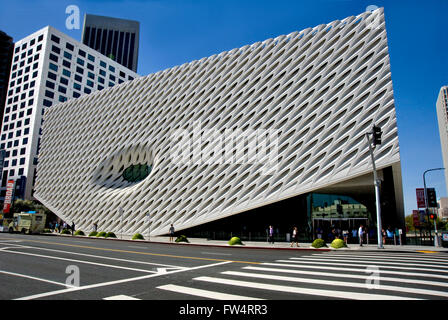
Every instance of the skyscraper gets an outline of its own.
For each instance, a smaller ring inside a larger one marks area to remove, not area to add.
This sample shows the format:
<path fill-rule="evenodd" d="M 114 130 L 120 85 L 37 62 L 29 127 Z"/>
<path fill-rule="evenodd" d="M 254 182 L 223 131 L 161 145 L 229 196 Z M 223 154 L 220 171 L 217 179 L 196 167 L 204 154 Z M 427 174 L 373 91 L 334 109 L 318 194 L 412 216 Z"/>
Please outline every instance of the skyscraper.
<path fill-rule="evenodd" d="M 445 171 L 446 188 L 448 192 L 448 86 L 443 86 L 440 90 L 437 102 L 436 104 L 438 121 L 440 139 L 441 143 L 442 154 Z"/>
<path fill-rule="evenodd" d="M 3 116 L 6 98 L 9 77 L 14 46 L 13 39 L 4 32 L 0 31 L 0 120 Z"/>
<path fill-rule="evenodd" d="M 95 15 L 87 14 L 84 17 L 84 22 L 82 36 L 82 43 L 83 43 L 131 70 L 137 73 L 139 41 L 139 22 L 135 21 Z"/>
<path fill-rule="evenodd" d="M 14 180 L 20 189 L 21 198 L 32 199 L 34 182 L 42 132 L 43 115 L 46 109 L 60 103 L 98 90 L 102 90 L 135 78 L 137 74 L 104 56 L 98 52 L 84 45 L 52 27 L 48 26 L 16 42 L 14 52 L 0 140 L 0 150 L 5 149 L 5 156 L 0 196 L 4 198 L 7 181 Z"/>

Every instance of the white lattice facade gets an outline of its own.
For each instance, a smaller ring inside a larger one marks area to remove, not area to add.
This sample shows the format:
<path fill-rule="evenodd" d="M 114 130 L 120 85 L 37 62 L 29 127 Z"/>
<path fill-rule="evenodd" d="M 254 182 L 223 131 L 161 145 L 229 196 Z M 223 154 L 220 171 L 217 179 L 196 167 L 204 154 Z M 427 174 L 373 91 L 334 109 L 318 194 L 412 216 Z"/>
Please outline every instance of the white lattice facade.
<path fill-rule="evenodd" d="M 45 114 L 44 131 L 36 184 L 36 197 L 66 221 L 75 221 L 77 228 L 88 230 L 95 221 L 102 230 L 128 233 L 147 233 L 148 227 L 146 216 L 150 214 L 152 235 L 167 234 L 171 222 L 180 230 L 203 224 L 370 173 L 372 169 L 366 135 L 375 123 L 383 129 L 383 143 L 375 150 L 377 167 L 382 168 L 400 163 L 397 129 L 383 8 L 362 14 L 246 46 L 146 76 L 124 84 L 49 108 Z M 124 178 L 126 169 L 137 164 L 146 166 L 150 174 L 137 183 Z"/>

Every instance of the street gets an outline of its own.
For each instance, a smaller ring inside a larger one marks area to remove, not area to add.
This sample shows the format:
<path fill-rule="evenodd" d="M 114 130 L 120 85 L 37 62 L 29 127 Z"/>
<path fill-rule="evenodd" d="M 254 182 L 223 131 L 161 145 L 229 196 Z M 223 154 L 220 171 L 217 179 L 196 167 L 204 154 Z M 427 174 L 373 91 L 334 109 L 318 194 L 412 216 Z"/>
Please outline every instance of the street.
<path fill-rule="evenodd" d="M 448 254 L 444 252 L 435 253 L 390 251 L 384 252 L 373 251 L 351 252 L 334 251 L 320 252 L 301 250 L 247 249 L 241 248 L 196 246 L 108 240 L 87 238 L 27 235 L 1 233 L 0 241 L 0 300 L 205 300 L 298 300 L 331 299 L 376 300 L 448 299 Z"/>

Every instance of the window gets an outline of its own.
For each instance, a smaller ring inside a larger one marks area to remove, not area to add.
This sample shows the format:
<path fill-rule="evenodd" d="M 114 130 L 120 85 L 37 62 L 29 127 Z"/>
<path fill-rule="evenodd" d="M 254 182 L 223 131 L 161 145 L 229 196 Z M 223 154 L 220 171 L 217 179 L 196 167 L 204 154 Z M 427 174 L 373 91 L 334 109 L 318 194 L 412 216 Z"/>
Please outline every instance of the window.
<path fill-rule="evenodd" d="M 80 94 L 77 92 L 73 92 L 73 97 L 76 98 L 80 97 Z"/>
<path fill-rule="evenodd" d="M 41 50 L 42 46 L 40 43 L 36 48 L 36 52 Z"/>
<path fill-rule="evenodd" d="M 92 71 L 94 71 L 94 65 L 93 65 L 89 63 L 87 63 L 87 68 Z"/>
<path fill-rule="evenodd" d="M 79 67 L 76 67 L 76 72 L 81 73 L 79 74 L 83 74 L 84 73 L 84 69 Z"/>
<path fill-rule="evenodd" d="M 100 65 L 101 67 L 106 68 L 107 66 L 107 65 L 104 61 L 100 61 Z"/>
<path fill-rule="evenodd" d="M 51 72 L 48 72 L 48 78 L 53 79 L 51 80 L 56 80 L 57 79 L 57 75 Z"/>
<path fill-rule="evenodd" d="M 79 90 L 81 90 L 81 85 L 77 83 L 74 83 L 73 85 L 74 89 Z"/>
<path fill-rule="evenodd" d="M 60 38 L 54 35 L 51 35 L 51 40 L 54 41 L 54 42 L 59 44 L 60 40 Z"/>
<path fill-rule="evenodd" d="M 57 72 L 58 70 L 58 66 L 50 62 L 49 64 L 49 68 L 52 70 Z"/>
<path fill-rule="evenodd" d="M 91 89 L 87 88 L 84 88 L 84 92 L 88 94 L 90 94 L 91 93 Z"/>
<path fill-rule="evenodd" d="M 51 107 L 52 103 L 52 102 L 46 99 L 43 100 L 43 105 L 47 107 Z"/>
<path fill-rule="evenodd" d="M 35 43 L 35 39 L 32 39 L 30 42 L 30 46 L 34 45 Z"/>
<path fill-rule="evenodd" d="M 62 102 L 68 101 L 67 100 L 67 98 L 61 95 L 59 97 L 59 101 Z"/>
<path fill-rule="evenodd" d="M 100 75 L 104 76 L 105 77 L 106 76 L 106 72 L 105 71 L 100 69 L 99 71 Z"/>
<path fill-rule="evenodd" d="M 88 53 L 88 58 L 90 61 L 95 62 L 95 57 L 89 54 Z"/>
<path fill-rule="evenodd" d="M 60 50 L 61 51 L 59 47 L 58 49 L 58 47 L 53 45 L 51 50 L 56 53 L 59 54 L 60 54 Z"/>
<path fill-rule="evenodd" d="M 102 84 L 106 83 L 105 82 L 104 78 L 98 77 L 98 81 Z"/>
<path fill-rule="evenodd" d="M 52 82 L 47 80 L 46 83 L 46 87 L 51 88 L 49 89 L 53 89 L 55 88 L 55 84 Z"/>
<path fill-rule="evenodd" d="M 38 62 L 37 62 L 33 64 L 33 70 L 38 68 Z"/>
<path fill-rule="evenodd" d="M 71 76 L 71 72 L 65 69 L 63 69 L 63 72 L 62 72 L 64 76 L 70 77 Z"/>
<path fill-rule="evenodd" d="M 126 78 L 125 77 L 125 73 L 121 71 L 119 73 L 120 77 Z"/>
<path fill-rule="evenodd" d="M 82 82 L 82 77 L 77 74 L 75 74 L 75 77 L 74 77 L 76 81 L 81 82 Z"/>
<path fill-rule="evenodd" d="M 86 57 L 86 55 L 85 51 L 84 51 L 80 49 L 79 50 L 78 52 L 80 56 L 85 57 Z"/>
<path fill-rule="evenodd" d="M 58 91 L 65 94 L 67 91 L 67 89 L 65 87 L 61 86 L 59 86 L 58 89 Z"/>
<path fill-rule="evenodd" d="M 88 77 L 91 79 L 95 79 L 95 75 L 91 72 L 88 72 Z"/>
<path fill-rule="evenodd" d="M 88 80 L 87 81 L 87 85 L 91 87 L 95 86 L 94 85 L 94 83 L 92 81 Z"/>
<path fill-rule="evenodd" d="M 68 68 L 72 67 L 71 66 L 71 63 L 66 60 L 63 60 L 63 64 L 62 62 L 63 66 L 64 66 Z"/>
<path fill-rule="evenodd" d="M 116 79 L 114 75 L 110 74 L 109 77 L 110 80 L 115 81 Z"/>
<path fill-rule="evenodd" d="M 45 96 L 52 99 L 54 98 L 54 93 L 48 90 L 45 91 Z"/>
<path fill-rule="evenodd" d="M 35 71 L 34 73 L 33 71 L 32 78 L 36 78 L 38 75 L 38 71 Z"/>
<path fill-rule="evenodd" d="M 71 44 L 67 42 L 66 44 L 66 48 L 71 51 L 75 50 L 74 49 L 74 46 Z"/>
<path fill-rule="evenodd" d="M 99 85 L 98 86 L 98 90 L 102 90 L 105 88 L 103 86 Z"/>
<path fill-rule="evenodd" d="M 69 81 L 67 78 L 61 77 L 60 80 L 61 83 L 65 85 L 68 85 Z"/>
<path fill-rule="evenodd" d="M 18 171 L 18 175 L 20 176 L 23 175 L 24 171 L 23 167 L 22 169 L 21 167 Z"/>
<path fill-rule="evenodd" d="M 64 57 L 70 60 L 72 59 L 72 55 L 66 51 L 64 51 Z"/>
<path fill-rule="evenodd" d="M 78 57 L 77 59 L 77 63 L 82 66 L 84 66 L 84 60 Z"/>
<path fill-rule="evenodd" d="M 114 72 L 115 72 L 115 67 L 111 66 L 109 66 L 109 71 Z"/>
<path fill-rule="evenodd" d="M 25 163 L 25 158 L 20 158 L 19 164 L 22 165 L 26 164 Z"/>

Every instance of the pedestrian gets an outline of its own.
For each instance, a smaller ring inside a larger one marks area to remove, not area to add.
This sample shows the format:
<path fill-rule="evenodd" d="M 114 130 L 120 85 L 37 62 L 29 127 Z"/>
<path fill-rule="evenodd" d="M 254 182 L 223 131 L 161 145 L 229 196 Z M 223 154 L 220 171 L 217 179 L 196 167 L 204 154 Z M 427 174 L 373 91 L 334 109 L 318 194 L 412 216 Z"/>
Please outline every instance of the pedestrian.
<path fill-rule="evenodd" d="M 73 220 L 72 222 L 72 226 L 71 227 L 72 231 L 72 235 L 74 235 L 75 231 L 75 224 Z"/>
<path fill-rule="evenodd" d="M 359 242 L 360 246 L 363 246 L 363 242 L 364 232 L 363 225 L 361 224 L 358 230 Z"/>
<path fill-rule="evenodd" d="M 274 244 L 274 230 L 272 226 L 270 224 L 268 231 L 268 242 Z"/>
<path fill-rule="evenodd" d="M 386 244 L 386 232 L 384 228 L 382 228 L 382 240 L 383 244 Z"/>
<path fill-rule="evenodd" d="M 59 232 L 59 224 L 57 221 L 55 224 L 55 232 Z"/>
<path fill-rule="evenodd" d="M 94 223 L 93 225 L 93 229 L 95 229 L 92 231 L 97 232 L 98 225 L 96 224 L 98 223 Z"/>
<path fill-rule="evenodd" d="M 297 247 L 299 247 L 298 242 L 298 228 L 296 226 L 293 228 L 292 235 L 292 241 L 290 246 L 293 247 L 293 243 L 295 242 Z"/>
<path fill-rule="evenodd" d="M 170 237 L 170 241 L 171 243 L 174 239 L 175 228 L 174 227 L 172 223 L 169 230 Z"/>
<path fill-rule="evenodd" d="M 348 241 L 349 231 L 347 230 L 343 230 L 343 235 L 344 241 L 347 245 Z"/>

